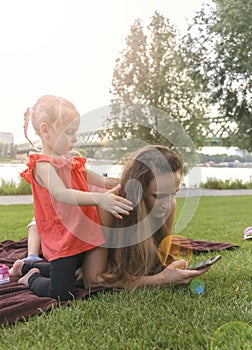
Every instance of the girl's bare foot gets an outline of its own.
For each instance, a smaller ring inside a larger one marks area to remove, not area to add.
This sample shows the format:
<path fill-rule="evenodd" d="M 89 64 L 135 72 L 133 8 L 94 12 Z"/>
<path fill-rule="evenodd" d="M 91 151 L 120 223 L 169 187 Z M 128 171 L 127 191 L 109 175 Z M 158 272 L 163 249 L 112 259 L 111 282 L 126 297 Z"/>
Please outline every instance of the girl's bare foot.
<path fill-rule="evenodd" d="M 26 274 L 18 280 L 18 283 L 26 285 L 28 287 L 29 287 L 28 280 L 31 275 L 35 273 L 40 272 L 38 268 L 33 268 L 26 273 L 28 274 Z"/>
<path fill-rule="evenodd" d="M 22 276 L 22 268 L 24 264 L 25 263 L 21 260 L 16 260 L 13 265 L 9 270 L 9 275 L 12 276 Z"/>

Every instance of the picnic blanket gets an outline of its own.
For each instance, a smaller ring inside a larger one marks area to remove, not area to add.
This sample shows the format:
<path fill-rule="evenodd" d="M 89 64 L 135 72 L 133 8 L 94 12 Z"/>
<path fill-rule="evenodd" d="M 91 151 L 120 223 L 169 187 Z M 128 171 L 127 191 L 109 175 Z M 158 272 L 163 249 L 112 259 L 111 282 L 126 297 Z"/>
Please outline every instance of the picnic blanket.
<path fill-rule="evenodd" d="M 11 277 L 10 282 L 8 283 L 0 284 L 0 325 L 5 324 L 5 325 L 20 321 L 39 313 L 48 311 L 53 307 L 59 306 L 59 302 L 54 299 L 49 297 L 39 297 L 34 294 L 25 286 L 17 283 L 18 277 Z M 196 241 L 179 237 L 174 237 L 172 241 L 174 250 L 179 249 L 186 252 L 188 248 L 193 250 L 193 253 L 197 253 L 211 251 L 226 249 L 231 249 L 239 247 L 230 243 L 209 242 L 203 241 Z M 27 237 L 18 241 L 7 240 L 0 243 L 0 263 L 11 267 L 16 259 L 21 259 L 27 256 Z M 107 288 L 100 286 L 94 287 L 90 289 L 85 289 L 81 286 L 77 286 L 76 293 L 76 300 L 84 299 L 86 297 L 97 293 L 111 290 L 113 288 Z M 66 301 L 67 302 L 61 302 L 60 306 L 65 306 L 70 303 Z"/>

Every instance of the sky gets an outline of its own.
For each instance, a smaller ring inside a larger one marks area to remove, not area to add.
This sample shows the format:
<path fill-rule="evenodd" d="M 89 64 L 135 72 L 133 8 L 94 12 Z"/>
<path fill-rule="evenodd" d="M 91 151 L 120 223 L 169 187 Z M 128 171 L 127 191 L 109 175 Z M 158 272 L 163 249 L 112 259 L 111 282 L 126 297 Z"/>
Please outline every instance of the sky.
<path fill-rule="evenodd" d="M 167 18 L 182 32 L 186 30 L 188 22 L 201 7 L 203 0 L 57 0 L 9 0 L 0 2 L 0 76 L 1 132 L 13 132 L 15 144 L 26 142 L 23 133 L 23 114 L 27 107 L 32 106 L 41 95 L 50 94 L 64 97 L 74 103 L 81 115 L 110 104 L 109 91 L 116 59 L 125 47 L 125 39 L 129 33 L 131 24 L 139 17 L 146 25 L 156 10 Z"/>

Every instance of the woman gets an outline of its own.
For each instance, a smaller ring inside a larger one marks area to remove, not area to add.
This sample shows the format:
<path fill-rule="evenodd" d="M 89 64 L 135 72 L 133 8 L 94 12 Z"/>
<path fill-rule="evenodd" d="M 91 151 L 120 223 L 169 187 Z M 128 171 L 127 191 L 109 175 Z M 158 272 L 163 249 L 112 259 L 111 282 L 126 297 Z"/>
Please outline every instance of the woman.
<path fill-rule="evenodd" d="M 134 208 L 128 216 L 124 216 L 122 220 L 114 218 L 112 228 L 106 236 L 107 247 L 112 247 L 109 251 L 109 273 L 103 276 L 106 282 L 114 285 L 132 288 L 140 286 L 162 286 L 184 284 L 189 283 L 191 279 L 206 272 L 208 267 L 199 271 L 193 270 L 187 270 L 187 262 L 183 259 L 172 262 L 167 267 L 167 260 L 171 243 L 171 236 L 176 208 L 176 194 L 179 189 L 183 167 L 182 161 L 178 154 L 165 146 L 145 146 L 131 155 L 124 168 L 121 178 L 121 189 L 118 194 L 123 197 L 127 197 L 133 204 Z M 161 251 L 159 245 L 166 236 L 166 252 Z"/>

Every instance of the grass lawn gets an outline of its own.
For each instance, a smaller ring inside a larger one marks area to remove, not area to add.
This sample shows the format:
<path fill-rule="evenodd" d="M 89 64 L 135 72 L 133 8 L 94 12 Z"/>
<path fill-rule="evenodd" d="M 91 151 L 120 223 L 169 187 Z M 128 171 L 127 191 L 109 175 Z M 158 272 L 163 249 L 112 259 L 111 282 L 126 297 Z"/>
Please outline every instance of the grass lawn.
<path fill-rule="evenodd" d="M 161 289 L 157 288 L 141 290 L 103 293 L 85 300 L 74 302 L 67 308 L 57 308 L 45 314 L 32 317 L 27 321 L 0 328 L 0 349 L 8 350 L 43 349 L 108 349 L 112 350 L 129 349 L 141 349 L 202 350 L 207 349 L 248 350 L 252 348 L 252 240 L 243 242 L 243 230 L 252 224 L 251 210 L 252 196 L 229 196 L 227 197 L 202 197 L 192 220 L 179 235 L 198 240 L 233 242 L 241 247 L 232 251 L 221 251 L 222 259 L 200 278 L 205 284 L 205 292 L 200 295 L 193 294 L 188 286 Z M 0 240 L 10 239 L 17 240 L 26 236 L 26 225 L 32 216 L 32 205 L 14 205 L 12 206 L 1 206 L 0 217 Z M 215 252 L 193 256 L 192 263 L 214 256 Z M 178 214 L 182 207 L 184 199 L 178 197 Z"/>

